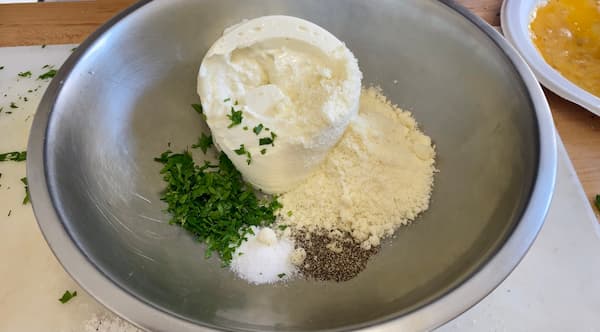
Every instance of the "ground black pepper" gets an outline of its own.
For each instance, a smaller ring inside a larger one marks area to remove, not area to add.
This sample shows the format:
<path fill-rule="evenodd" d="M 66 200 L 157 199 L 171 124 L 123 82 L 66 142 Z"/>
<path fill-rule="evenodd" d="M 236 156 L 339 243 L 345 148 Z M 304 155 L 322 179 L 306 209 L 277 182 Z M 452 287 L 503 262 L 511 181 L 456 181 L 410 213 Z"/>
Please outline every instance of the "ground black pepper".
<path fill-rule="evenodd" d="M 308 238 L 305 233 L 299 233 L 295 236 L 296 246 L 303 248 L 306 252 L 306 258 L 303 264 L 299 267 L 300 271 L 305 277 L 325 281 L 334 281 L 338 282 L 350 280 L 364 270 L 370 257 L 378 252 L 379 247 L 374 247 L 369 250 L 364 250 L 347 235 L 340 239 L 332 239 L 325 234 L 311 234 Z M 335 252 L 326 247 L 335 240 L 335 247 L 339 249 Z"/>

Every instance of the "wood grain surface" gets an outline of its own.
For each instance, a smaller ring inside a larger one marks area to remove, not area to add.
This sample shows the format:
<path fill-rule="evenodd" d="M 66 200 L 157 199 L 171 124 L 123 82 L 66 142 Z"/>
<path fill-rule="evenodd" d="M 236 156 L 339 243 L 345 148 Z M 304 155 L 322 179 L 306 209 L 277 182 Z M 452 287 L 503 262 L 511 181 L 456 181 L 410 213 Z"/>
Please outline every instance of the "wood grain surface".
<path fill-rule="evenodd" d="M 85 39 L 88 35 L 103 23 L 120 11 L 135 2 L 134 0 L 98 0 L 96 1 L 64 2 L 22 4 L 0 4 L 0 46 L 9 46 L 78 43 Z M 600 194 L 600 118 L 574 104 L 562 99 L 551 92 L 545 91 L 549 101 L 558 131 L 563 140 L 587 195 L 591 203 L 596 194 Z M 500 12 L 501 0 L 455 0 L 491 24 L 497 27 L 500 23 Z"/>

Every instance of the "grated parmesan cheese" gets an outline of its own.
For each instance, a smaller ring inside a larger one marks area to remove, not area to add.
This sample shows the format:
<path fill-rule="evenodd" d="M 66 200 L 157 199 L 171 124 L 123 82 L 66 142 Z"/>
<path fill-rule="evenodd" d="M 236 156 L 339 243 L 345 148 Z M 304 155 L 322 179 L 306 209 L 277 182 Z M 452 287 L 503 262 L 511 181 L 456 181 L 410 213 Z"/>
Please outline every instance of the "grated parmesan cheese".
<path fill-rule="evenodd" d="M 332 150 L 324 163 L 300 186 L 279 197 L 286 210 L 294 211 L 292 215 L 281 214 L 278 223 L 288 225 L 295 230 L 314 232 L 323 230 L 350 234 L 366 250 L 379 245 L 382 238 L 392 235 L 399 226 L 408 224 L 428 208 L 435 170 L 435 150 L 429 137 L 422 133 L 410 112 L 404 111 L 389 102 L 377 87 L 362 90 L 359 115 L 355 118 L 336 147 Z"/>

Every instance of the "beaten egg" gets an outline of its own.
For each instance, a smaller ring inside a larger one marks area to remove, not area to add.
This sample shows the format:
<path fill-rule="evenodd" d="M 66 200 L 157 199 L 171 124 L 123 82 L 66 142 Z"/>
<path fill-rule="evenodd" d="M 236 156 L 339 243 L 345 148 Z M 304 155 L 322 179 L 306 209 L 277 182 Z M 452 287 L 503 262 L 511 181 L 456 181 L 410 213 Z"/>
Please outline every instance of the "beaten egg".
<path fill-rule="evenodd" d="M 600 1 L 594 0 L 550 0 L 544 5 L 539 7 L 530 25 L 530 29 L 534 43 L 546 62 L 572 82 L 600 98 Z"/>

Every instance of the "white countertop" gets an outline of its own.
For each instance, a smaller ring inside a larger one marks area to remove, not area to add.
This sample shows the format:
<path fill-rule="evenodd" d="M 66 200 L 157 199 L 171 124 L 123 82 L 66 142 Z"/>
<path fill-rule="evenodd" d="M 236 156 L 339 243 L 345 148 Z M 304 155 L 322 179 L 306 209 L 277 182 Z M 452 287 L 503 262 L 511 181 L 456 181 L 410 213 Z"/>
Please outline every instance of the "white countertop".
<path fill-rule="evenodd" d="M 517 268 L 495 291 L 463 315 L 441 327 L 438 331 L 600 331 L 600 229 L 590 209 L 566 152 L 560 142 L 559 151 L 559 168 L 555 194 L 545 225 L 532 248 Z M 74 332 L 108 331 L 115 332 L 136 331 L 136 329 L 117 318 L 90 297 L 66 274 L 50 251 L 37 226 L 30 205 L 22 205 L 24 189 L 20 179 L 25 176 L 25 163 L 1 162 L 0 167 L 0 274 L 0 332 L 17 331 Z M 38 47 L 0 48 L 0 89 L 0 107 L 4 108 L 0 115 L 0 152 L 25 150 L 33 113 L 48 83 L 35 78 L 47 70 L 41 68 L 46 64 L 58 67 L 70 53 L 74 45 Z M 66 290 L 77 290 L 78 295 L 66 304 L 61 304 L 58 300 Z M 17 72 L 32 71 L 32 78 L 18 78 Z M 12 110 L 9 102 L 14 102 L 20 107 Z"/>

